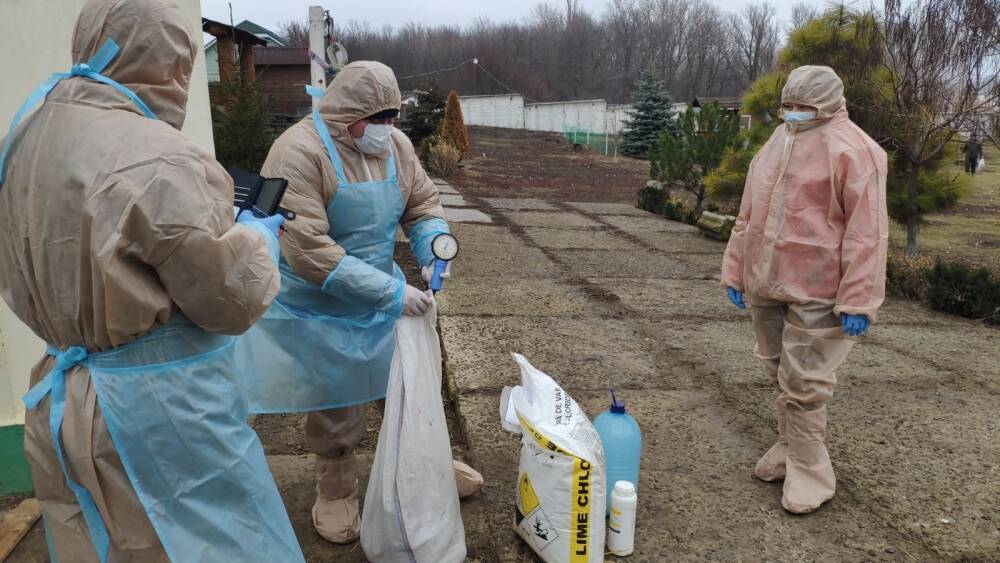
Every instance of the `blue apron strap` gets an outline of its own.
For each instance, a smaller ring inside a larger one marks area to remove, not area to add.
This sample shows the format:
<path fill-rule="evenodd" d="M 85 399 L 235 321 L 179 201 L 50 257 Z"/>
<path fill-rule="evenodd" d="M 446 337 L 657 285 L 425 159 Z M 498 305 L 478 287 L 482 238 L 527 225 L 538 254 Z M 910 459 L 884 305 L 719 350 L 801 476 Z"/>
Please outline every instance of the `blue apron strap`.
<path fill-rule="evenodd" d="M 66 388 L 65 375 L 68 370 L 86 360 L 88 356 L 87 349 L 75 345 L 62 352 L 52 347 L 48 347 L 47 354 L 56 357 L 56 364 L 45 378 L 29 390 L 23 399 L 29 410 L 35 408 L 46 395 L 50 395 L 50 412 L 49 421 L 52 443 L 63 474 L 67 484 L 74 494 L 84 516 L 92 543 L 102 563 L 107 563 L 110 540 L 108 532 L 91 493 L 72 479 L 66 465 L 61 438 L 61 429 L 65 414 L 66 402 Z"/>
<path fill-rule="evenodd" d="M 147 118 L 156 120 L 156 114 L 131 90 L 117 82 L 95 71 L 86 64 L 78 64 L 73 66 L 70 73 L 74 76 L 82 76 L 111 86 L 130 99 L 136 107 L 138 107 Z"/>
<path fill-rule="evenodd" d="M 346 185 L 347 182 L 342 163 L 326 125 L 322 120 L 317 109 L 312 109 L 312 118 L 314 126 L 324 145 L 331 161 L 334 167 L 339 185 Z M 305 90 L 312 98 L 321 99 L 324 93 L 322 89 L 308 85 L 306 85 Z"/>
<path fill-rule="evenodd" d="M 395 183 L 397 182 L 396 166 L 395 157 L 395 152 L 391 141 L 390 139 L 389 148 L 389 157 L 387 165 L 387 171 L 388 181 Z"/>
<path fill-rule="evenodd" d="M 17 126 L 34 106 L 42 102 L 51 91 L 61 80 L 73 76 L 82 76 L 111 86 L 128 97 L 142 112 L 147 118 L 156 119 L 154 112 L 133 92 L 126 87 L 111 79 L 100 74 L 103 70 L 118 53 L 119 47 L 110 37 L 92 58 L 86 63 L 80 63 L 74 64 L 69 73 L 58 73 L 54 74 L 31 94 L 18 110 L 11 122 L 0 156 L 0 186 L 3 182 L 5 161 L 11 148 L 13 133 Z"/>
<path fill-rule="evenodd" d="M 119 48 L 116 42 L 109 38 L 99 49 L 91 59 L 87 61 L 87 65 L 91 67 L 95 71 L 99 73 L 104 71 L 108 64 L 114 59 L 118 52 Z"/>
<path fill-rule="evenodd" d="M 147 118 L 156 119 L 155 113 L 131 90 L 110 78 L 100 74 L 115 57 L 119 51 L 119 47 L 110 37 L 87 63 L 80 63 L 74 64 L 70 71 L 71 76 L 82 76 L 109 85 L 130 99 L 142 112 Z"/>

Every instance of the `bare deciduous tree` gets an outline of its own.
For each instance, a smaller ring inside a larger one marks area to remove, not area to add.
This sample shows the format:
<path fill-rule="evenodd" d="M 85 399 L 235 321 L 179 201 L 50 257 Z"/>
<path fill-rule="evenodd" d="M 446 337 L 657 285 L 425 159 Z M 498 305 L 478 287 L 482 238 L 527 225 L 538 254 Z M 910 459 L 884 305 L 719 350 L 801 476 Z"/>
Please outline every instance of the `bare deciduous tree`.
<path fill-rule="evenodd" d="M 739 96 L 749 83 L 744 73 L 736 69 L 728 15 L 709 0 L 610 0 L 606 11 L 598 18 L 585 11 L 580 0 L 567 0 L 565 4 L 552 2 L 537 5 L 525 20 L 515 23 L 496 23 L 480 19 L 465 27 L 411 24 L 395 28 L 377 28 L 354 21 L 338 28 L 338 37 L 354 58 L 384 61 L 397 72 L 402 89 L 419 88 L 428 80 L 435 80 L 444 89 L 454 89 L 463 94 L 497 94 L 515 90 L 538 101 L 596 98 L 605 98 L 614 103 L 628 102 L 632 84 L 643 69 L 653 68 L 674 97 L 686 101 L 695 96 Z M 773 63 L 773 44 L 762 49 L 772 52 L 754 63 L 759 72 L 767 72 Z M 466 64 L 453 71 L 441 72 L 477 57 L 481 66 Z"/>
<path fill-rule="evenodd" d="M 816 5 L 808 4 L 804 2 L 799 2 L 792 6 L 791 13 L 791 18 L 789 23 L 791 31 L 801 27 L 810 21 L 819 17 L 822 13 L 822 9 Z"/>
<path fill-rule="evenodd" d="M 288 46 L 309 47 L 309 34 L 308 23 L 295 20 L 290 20 L 280 24 L 279 23 L 278 32 L 285 41 Z"/>
<path fill-rule="evenodd" d="M 971 0 L 960 2 L 951 0 L 886 0 L 883 14 L 884 64 L 891 83 L 889 88 L 881 88 L 884 97 L 878 102 L 888 124 L 889 142 L 906 158 L 906 205 L 907 253 L 916 254 L 918 228 L 922 212 L 919 206 L 920 175 L 937 160 L 961 128 L 975 116 L 995 109 L 1000 101 L 1000 86 L 998 74 L 998 50 L 997 19 L 1000 15 L 1000 3 L 996 0 Z"/>
<path fill-rule="evenodd" d="M 746 6 L 740 13 L 730 15 L 730 31 L 733 41 L 734 66 L 740 71 L 747 82 L 751 83 L 773 66 L 779 42 L 779 25 L 776 18 L 776 11 L 773 5 L 764 2 Z"/>

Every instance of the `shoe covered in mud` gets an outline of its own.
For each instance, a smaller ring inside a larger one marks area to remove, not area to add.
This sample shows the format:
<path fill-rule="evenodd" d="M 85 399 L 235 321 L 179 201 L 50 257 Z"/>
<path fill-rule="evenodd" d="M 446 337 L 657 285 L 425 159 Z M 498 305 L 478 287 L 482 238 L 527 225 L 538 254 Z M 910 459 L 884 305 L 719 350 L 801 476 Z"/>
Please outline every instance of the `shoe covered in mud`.
<path fill-rule="evenodd" d="M 333 460 L 315 456 L 317 479 L 317 497 L 312 510 L 313 525 L 319 535 L 329 542 L 340 544 L 349 544 L 358 540 L 360 536 L 361 521 L 359 508 L 358 469 L 357 459 L 352 451 L 340 459 Z"/>
<path fill-rule="evenodd" d="M 468 465 L 458 460 L 452 460 L 453 468 L 459 497 L 464 498 L 473 495 L 481 489 L 484 483 L 484 479 L 480 473 Z"/>
<path fill-rule="evenodd" d="M 827 417 L 826 406 L 808 412 L 793 404 L 786 407 L 787 443 L 788 450 L 782 504 L 786 511 L 797 514 L 811 513 L 835 495 L 836 480 L 831 461 L 824 440 Z"/>
<path fill-rule="evenodd" d="M 772 482 L 784 480 L 786 472 L 786 460 L 788 451 L 787 442 L 785 416 L 783 410 L 779 406 L 778 413 L 778 441 L 758 460 L 753 473 L 755 477 L 763 481 Z"/>

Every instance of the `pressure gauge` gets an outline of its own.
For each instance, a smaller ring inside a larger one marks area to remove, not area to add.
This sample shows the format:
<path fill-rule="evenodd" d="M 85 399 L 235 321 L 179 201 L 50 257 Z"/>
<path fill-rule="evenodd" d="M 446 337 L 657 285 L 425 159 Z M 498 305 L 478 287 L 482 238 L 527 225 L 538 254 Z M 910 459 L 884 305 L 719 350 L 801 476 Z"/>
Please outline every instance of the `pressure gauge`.
<path fill-rule="evenodd" d="M 457 239 L 452 235 L 448 233 L 440 233 L 432 241 L 432 253 L 438 260 L 447 261 L 453 260 L 457 255 L 459 251 L 459 245 Z"/>

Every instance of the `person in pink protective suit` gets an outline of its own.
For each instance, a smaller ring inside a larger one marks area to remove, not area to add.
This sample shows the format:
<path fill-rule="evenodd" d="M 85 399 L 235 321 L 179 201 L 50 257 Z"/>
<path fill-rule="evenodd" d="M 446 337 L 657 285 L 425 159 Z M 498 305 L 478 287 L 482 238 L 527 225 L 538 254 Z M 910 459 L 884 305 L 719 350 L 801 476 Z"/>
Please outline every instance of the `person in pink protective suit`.
<path fill-rule="evenodd" d="M 784 480 L 782 506 L 791 513 L 810 513 L 835 495 L 836 478 L 824 440 L 827 420 L 826 403 L 832 396 L 836 382 L 835 370 L 846 358 L 857 337 L 866 333 L 884 299 L 888 225 L 886 198 L 887 157 L 884 150 L 849 119 L 840 78 L 827 66 L 802 66 L 792 71 L 782 92 L 781 125 L 751 162 L 739 214 L 724 257 L 721 280 L 732 302 L 743 309 L 750 303 L 757 343 L 754 351 L 780 392 L 776 402 L 779 425 L 778 442 L 758 461 L 753 475 L 765 481 Z"/>

